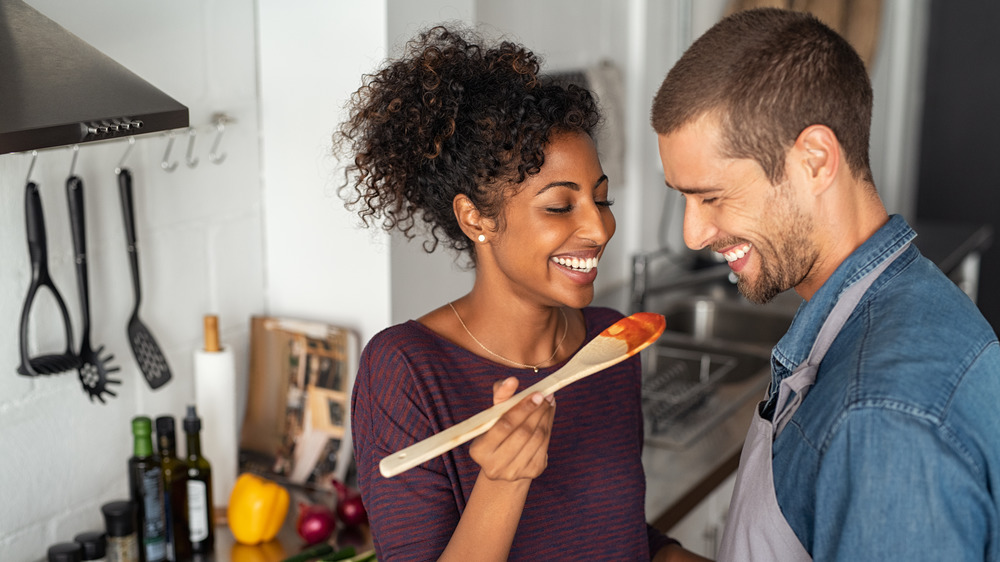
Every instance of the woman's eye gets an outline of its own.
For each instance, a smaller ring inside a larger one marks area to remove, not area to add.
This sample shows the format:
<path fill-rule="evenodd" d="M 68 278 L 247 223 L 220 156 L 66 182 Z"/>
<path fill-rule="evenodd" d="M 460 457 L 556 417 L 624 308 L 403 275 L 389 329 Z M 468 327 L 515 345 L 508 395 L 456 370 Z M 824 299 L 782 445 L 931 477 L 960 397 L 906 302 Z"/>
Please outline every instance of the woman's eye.
<path fill-rule="evenodd" d="M 601 207 L 610 207 L 614 205 L 614 200 L 608 199 L 604 200 L 601 200 L 595 201 L 595 204 Z"/>
<path fill-rule="evenodd" d="M 562 207 L 547 207 L 546 210 L 547 212 L 555 214 L 565 214 L 570 212 L 573 208 L 570 204 Z"/>

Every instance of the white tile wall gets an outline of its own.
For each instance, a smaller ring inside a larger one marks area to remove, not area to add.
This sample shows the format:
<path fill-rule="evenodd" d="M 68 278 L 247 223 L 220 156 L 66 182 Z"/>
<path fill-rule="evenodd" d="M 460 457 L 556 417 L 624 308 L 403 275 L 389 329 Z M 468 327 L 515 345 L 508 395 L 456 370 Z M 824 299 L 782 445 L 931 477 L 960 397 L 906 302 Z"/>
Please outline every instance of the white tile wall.
<path fill-rule="evenodd" d="M 104 528 L 99 509 L 103 502 L 127 497 L 126 462 L 131 453 L 130 419 L 137 414 L 182 416 L 186 404 L 193 401 L 192 352 L 200 343 L 203 313 L 220 314 L 222 342 L 235 349 L 240 373 L 245 373 L 250 315 L 265 312 L 264 238 L 253 4 L 236 0 L 136 3 L 119 0 L 99 0 L 80 5 L 52 0 L 29 0 L 30 4 L 188 106 L 198 134 L 194 147 L 200 165 L 166 174 L 159 166 L 167 140 L 160 134 L 140 136 L 126 163 L 133 173 L 143 299 L 139 314 L 165 352 L 174 380 L 155 392 L 143 380 L 127 341 L 126 330 L 133 299 L 116 178 L 113 171 L 125 149 L 124 141 L 82 145 L 75 173 L 84 180 L 93 342 L 106 345 L 120 368 L 118 394 L 104 405 L 88 401 L 74 372 L 32 380 L 16 374 L 19 319 L 30 276 L 24 230 L 24 183 L 30 157 L 24 154 L 0 155 L 0 291 L 0 560 L 39 560 L 49 544 L 70 539 L 79 532 Z M 80 301 L 75 281 L 64 186 L 69 170 L 71 150 L 61 148 L 40 152 L 32 178 L 39 184 L 46 217 L 51 274 L 70 309 L 77 346 L 80 334 Z M 61 351 L 64 341 L 52 299 L 43 293 L 32 313 L 33 351 Z M 221 148 L 229 155 L 221 165 L 211 164 L 207 155 L 215 134 L 209 116 L 223 110 L 237 120 L 226 129 Z M 187 138 L 180 134 L 172 155 L 183 160 Z"/>

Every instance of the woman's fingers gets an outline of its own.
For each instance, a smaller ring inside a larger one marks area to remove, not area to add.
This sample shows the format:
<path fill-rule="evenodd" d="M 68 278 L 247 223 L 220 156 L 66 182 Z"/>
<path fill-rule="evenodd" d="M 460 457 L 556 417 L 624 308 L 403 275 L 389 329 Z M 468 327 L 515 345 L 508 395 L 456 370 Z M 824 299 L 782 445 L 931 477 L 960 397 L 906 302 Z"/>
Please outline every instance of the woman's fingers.
<path fill-rule="evenodd" d="M 507 400 L 516 393 L 518 386 L 518 379 L 512 376 L 500 381 L 495 382 L 493 386 L 493 405 L 497 404 Z"/>
<path fill-rule="evenodd" d="M 523 400 L 506 413 L 489 431 L 475 440 L 472 445 L 470 452 L 487 476 L 493 479 L 512 480 L 537 477 L 546 467 L 547 451 L 555 409 L 553 397 L 545 398 L 536 393 Z"/>

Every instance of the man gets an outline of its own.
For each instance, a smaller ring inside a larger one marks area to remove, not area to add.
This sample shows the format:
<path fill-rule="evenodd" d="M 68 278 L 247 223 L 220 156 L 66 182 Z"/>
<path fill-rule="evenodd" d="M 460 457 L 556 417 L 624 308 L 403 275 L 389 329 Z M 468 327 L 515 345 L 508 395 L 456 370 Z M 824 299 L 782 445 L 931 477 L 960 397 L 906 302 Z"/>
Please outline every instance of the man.
<path fill-rule="evenodd" d="M 874 187 L 868 153 L 872 92 L 864 64 L 846 41 L 809 14 L 762 8 L 727 17 L 694 43 L 670 72 L 655 97 L 652 113 L 667 185 L 685 196 L 684 238 L 690 249 L 710 248 L 726 257 L 746 298 L 762 304 L 790 287 L 805 299 L 790 328 L 772 351 L 772 380 L 767 399 L 758 408 L 745 444 L 719 559 L 754 560 L 1000 560 L 1000 348 L 994 333 L 971 301 L 910 243 L 915 234 L 901 217 L 888 215 Z"/>

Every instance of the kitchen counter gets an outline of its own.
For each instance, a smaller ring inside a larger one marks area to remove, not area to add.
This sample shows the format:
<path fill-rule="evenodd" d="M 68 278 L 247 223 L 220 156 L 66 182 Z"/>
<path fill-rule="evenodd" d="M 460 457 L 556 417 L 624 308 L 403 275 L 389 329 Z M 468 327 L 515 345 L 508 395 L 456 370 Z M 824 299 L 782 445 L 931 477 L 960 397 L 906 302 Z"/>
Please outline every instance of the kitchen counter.
<path fill-rule="evenodd" d="M 299 502 L 324 503 L 332 507 L 335 505 L 335 494 L 331 491 L 306 490 L 291 486 L 285 486 L 289 489 L 291 498 L 288 513 L 278 534 L 272 541 L 258 545 L 243 545 L 236 542 L 226 522 L 225 510 L 217 510 L 215 532 L 215 548 L 212 556 L 196 558 L 196 562 L 239 562 L 243 561 L 262 562 L 279 562 L 303 551 L 307 547 L 296 531 L 295 526 Z M 355 547 L 357 555 L 373 549 L 368 525 L 349 529 L 338 523 L 337 530 L 327 542 L 336 549 L 350 545 Z"/>

